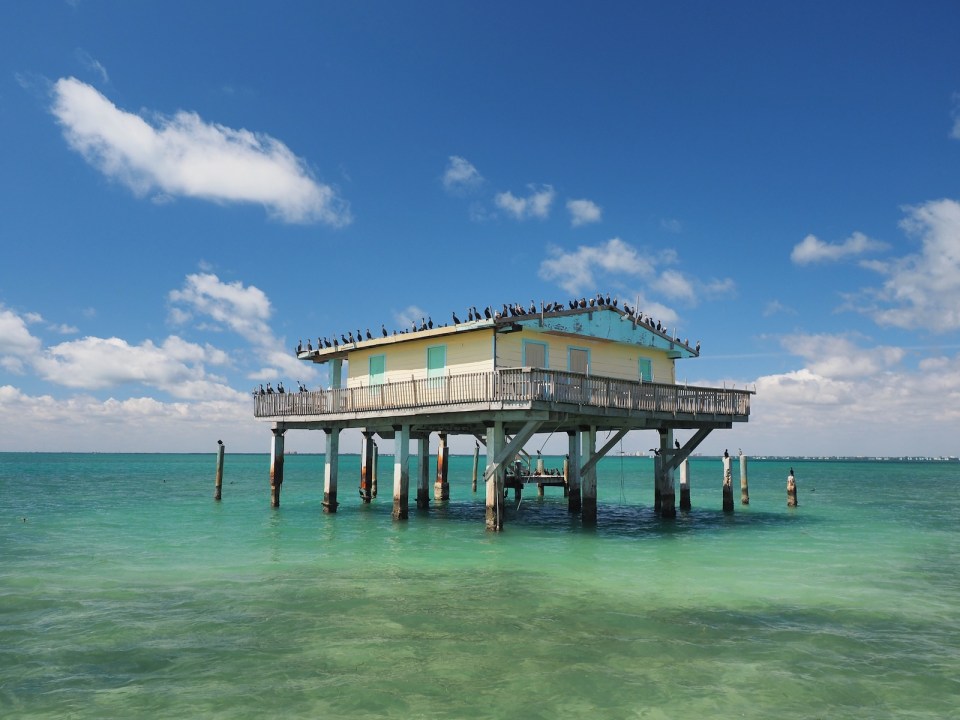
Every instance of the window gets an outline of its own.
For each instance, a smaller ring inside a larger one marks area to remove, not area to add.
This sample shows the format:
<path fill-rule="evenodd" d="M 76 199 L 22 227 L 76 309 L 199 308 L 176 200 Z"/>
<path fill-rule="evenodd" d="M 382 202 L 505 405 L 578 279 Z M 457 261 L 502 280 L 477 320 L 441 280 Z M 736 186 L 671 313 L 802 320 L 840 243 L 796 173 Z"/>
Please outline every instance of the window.
<path fill-rule="evenodd" d="M 544 343 L 524 340 L 522 348 L 522 364 L 525 367 L 538 368 L 548 368 L 548 345 Z"/>
<path fill-rule="evenodd" d="M 427 348 L 427 378 L 441 377 L 445 374 L 446 366 L 446 345 L 440 345 Z"/>
<path fill-rule="evenodd" d="M 652 371 L 652 360 L 649 358 L 640 357 L 639 360 L 639 377 L 642 382 L 652 382 L 653 378 Z"/>
<path fill-rule="evenodd" d="M 568 371 L 577 373 L 589 374 L 589 349 L 570 347 L 568 350 Z"/>
<path fill-rule="evenodd" d="M 369 385 L 378 385 L 384 383 L 385 367 L 385 354 L 371 356 L 369 359 Z"/>

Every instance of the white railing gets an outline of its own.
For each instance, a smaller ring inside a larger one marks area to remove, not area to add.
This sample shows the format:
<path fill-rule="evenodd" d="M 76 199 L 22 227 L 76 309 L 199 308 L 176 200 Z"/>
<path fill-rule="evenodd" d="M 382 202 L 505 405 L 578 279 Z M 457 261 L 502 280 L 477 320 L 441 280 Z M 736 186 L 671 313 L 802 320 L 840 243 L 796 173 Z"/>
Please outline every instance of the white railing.
<path fill-rule="evenodd" d="M 685 386 L 624 380 L 549 370 L 519 368 L 491 372 L 475 373 L 309 392 L 260 394 L 254 396 L 254 416 L 260 418 L 304 417 L 348 413 L 396 411 L 408 409 L 457 405 L 496 404 L 529 406 L 533 402 L 665 413 L 747 417 L 750 411 L 750 391 Z"/>

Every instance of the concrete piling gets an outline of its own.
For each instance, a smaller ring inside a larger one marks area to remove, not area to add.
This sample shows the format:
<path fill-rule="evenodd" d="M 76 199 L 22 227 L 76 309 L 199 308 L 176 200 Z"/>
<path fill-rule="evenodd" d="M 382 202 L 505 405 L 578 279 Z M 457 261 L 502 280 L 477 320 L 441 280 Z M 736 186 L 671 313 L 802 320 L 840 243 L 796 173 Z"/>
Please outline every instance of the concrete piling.
<path fill-rule="evenodd" d="M 284 429 L 272 428 L 272 435 L 270 469 L 271 506 L 277 508 L 280 504 L 280 495 L 283 478 L 284 448 Z"/>
<path fill-rule="evenodd" d="M 503 464 L 497 462 L 497 457 L 505 443 L 503 424 L 499 421 L 495 421 L 486 428 L 487 465 L 484 475 L 486 479 L 486 529 L 493 531 L 500 531 L 503 527 L 504 503 L 503 499 L 505 472 Z"/>
<path fill-rule="evenodd" d="M 722 458 L 723 470 L 723 512 L 733 512 L 734 508 L 732 489 L 732 472 L 731 467 L 732 459 L 726 449 Z"/>
<path fill-rule="evenodd" d="M 748 475 L 747 471 L 748 459 L 741 450 L 738 451 L 740 471 L 740 473 L 741 505 L 749 505 Z"/>
<path fill-rule="evenodd" d="M 660 490 L 659 496 L 660 500 L 660 516 L 667 519 L 676 518 L 675 490 L 673 472 L 671 463 L 673 450 L 673 435 L 672 430 L 659 430 L 660 446 L 658 457 L 659 463 L 654 463 L 658 470 L 656 484 Z"/>
<path fill-rule="evenodd" d="M 787 480 L 787 507 L 798 507 L 797 490 L 793 468 L 791 466 Z"/>
<path fill-rule="evenodd" d="M 581 517 L 583 523 L 595 524 L 597 520 L 597 484 L 596 467 L 594 463 L 581 479 L 582 503 Z M 588 426 L 581 434 L 583 444 L 582 457 L 590 460 L 596 453 L 596 426 Z"/>
<path fill-rule="evenodd" d="M 568 431 L 568 465 L 566 486 L 568 490 L 568 511 L 572 513 L 580 513 L 582 508 L 580 481 L 581 456 L 580 451 L 580 440 L 578 431 Z"/>
<path fill-rule="evenodd" d="M 476 442 L 473 456 L 472 473 L 472 479 L 471 488 L 473 493 L 477 493 L 477 487 L 479 464 L 479 442 Z"/>
<path fill-rule="evenodd" d="M 408 516 L 409 488 L 409 451 L 410 425 L 402 425 L 395 434 L 394 467 L 394 495 L 393 516 L 394 520 L 406 520 Z"/>
<path fill-rule="evenodd" d="M 222 497 L 222 490 L 223 470 L 225 447 L 222 441 L 218 439 L 218 449 L 215 482 L 215 492 L 214 499 L 220 501 Z"/>
<path fill-rule="evenodd" d="M 372 498 L 373 452 L 373 432 L 363 431 L 363 453 L 361 463 L 361 471 L 359 492 L 362 502 L 366 504 L 371 502 Z"/>
<path fill-rule="evenodd" d="M 434 487 L 434 499 L 438 501 L 445 501 L 449 499 L 448 469 L 449 453 L 449 448 L 447 444 L 447 433 L 439 433 L 439 442 L 437 454 L 437 466 L 436 481 Z"/>
<path fill-rule="evenodd" d="M 337 490 L 339 455 L 339 444 L 340 428 L 323 428 L 326 436 L 325 455 L 324 490 L 322 505 L 324 513 L 335 513 L 338 507 Z"/>
<path fill-rule="evenodd" d="M 680 501 L 679 506 L 681 511 L 687 511 L 691 510 L 690 488 L 690 481 L 689 460 L 685 459 L 681 464 L 680 469 Z"/>
<path fill-rule="evenodd" d="M 429 436 L 418 437 L 418 475 L 416 505 L 419 510 L 428 510 L 430 505 L 429 486 Z"/>

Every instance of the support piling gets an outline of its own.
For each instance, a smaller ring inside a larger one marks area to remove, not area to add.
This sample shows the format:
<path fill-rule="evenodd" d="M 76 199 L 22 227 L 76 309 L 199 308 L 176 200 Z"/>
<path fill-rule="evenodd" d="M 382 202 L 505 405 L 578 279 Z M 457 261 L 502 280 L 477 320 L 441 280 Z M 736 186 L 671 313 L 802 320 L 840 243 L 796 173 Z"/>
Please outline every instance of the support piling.
<path fill-rule="evenodd" d="M 726 450 L 722 459 L 723 471 L 723 512 L 733 512 L 734 508 L 732 489 L 732 472 L 731 467 L 732 459 Z"/>
<path fill-rule="evenodd" d="M 471 488 L 473 493 L 477 493 L 477 487 L 479 463 L 479 442 L 476 442 L 473 456 L 472 473 L 472 479 Z"/>
<path fill-rule="evenodd" d="M 596 467 L 594 463 L 581 479 L 582 503 L 581 517 L 584 524 L 595 524 L 597 520 L 597 486 Z M 582 460 L 590 460 L 596 453 L 596 426 L 589 426 L 581 433 L 582 441 Z"/>
<path fill-rule="evenodd" d="M 326 437 L 325 452 L 324 491 L 322 505 L 324 513 L 335 513 L 338 507 L 337 494 L 338 467 L 339 461 L 339 444 L 340 428 L 323 428 Z"/>
<path fill-rule="evenodd" d="M 747 456 L 741 451 L 739 451 L 740 480 L 741 498 L 741 505 L 749 505 L 748 472 L 747 473 L 748 460 Z"/>
<path fill-rule="evenodd" d="M 437 454 L 437 467 L 436 480 L 434 488 L 434 499 L 438 501 L 445 501 L 449 499 L 448 469 L 449 453 L 449 448 L 447 444 L 447 433 L 439 433 L 439 442 Z"/>
<path fill-rule="evenodd" d="M 793 468 L 790 468 L 789 474 L 787 480 L 787 507 L 797 507 L 798 505 L 797 490 Z"/>
<path fill-rule="evenodd" d="M 406 520 L 408 516 L 409 492 L 409 454 L 410 424 L 405 424 L 396 429 L 395 437 L 394 464 L 394 495 L 393 516 L 394 520 Z"/>
<path fill-rule="evenodd" d="M 680 467 L 680 502 L 679 506 L 681 511 L 689 511 L 692 509 L 690 495 L 690 481 L 689 460 L 685 458 Z"/>
<path fill-rule="evenodd" d="M 223 441 L 218 440 L 218 448 L 215 483 L 215 493 L 214 498 L 216 501 L 220 501 L 222 497 L 223 466 L 224 462 L 225 447 L 222 442 Z"/>
<path fill-rule="evenodd" d="M 284 448 L 284 430 L 279 428 L 273 428 L 272 431 L 270 473 L 271 506 L 277 508 L 280 504 L 280 495 L 283 478 Z"/>
<path fill-rule="evenodd" d="M 568 501 L 568 511 L 572 513 L 580 513 L 582 508 L 580 481 L 581 454 L 579 432 L 567 430 L 568 438 L 568 471 L 567 475 Z"/>
<path fill-rule="evenodd" d="M 419 510 L 428 510 L 430 505 L 429 487 L 429 436 L 418 437 L 418 475 L 416 505 Z"/>
<path fill-rule="evenodd" d="M 370 503 L 372 499 L 373 450 L 373 433 L 367 431 L 363 431 L 363 454 L 361 464 L 361 472 L 359 492 L 363 503 Z"/>

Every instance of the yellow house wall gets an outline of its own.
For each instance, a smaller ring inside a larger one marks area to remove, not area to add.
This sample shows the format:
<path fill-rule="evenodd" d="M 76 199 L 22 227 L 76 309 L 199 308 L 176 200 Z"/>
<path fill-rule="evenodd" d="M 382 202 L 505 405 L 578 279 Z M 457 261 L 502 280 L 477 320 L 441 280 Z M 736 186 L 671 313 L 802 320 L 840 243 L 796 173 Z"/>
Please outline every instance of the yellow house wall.
<path fill-rule="evenodd" d="M 427 348 L 439 345 L 446 345 L 446 365 L 448 374 L 464 374 L 476 372 L 488 372 L 493 370 L 492 353 L 492 329 L 430 336 L 411 340 L 404 340 L 375 346 L 370 348 L 359 348 L 350 353 L 347 374 L 347 387 L 367 386 L 369 379 L 369 360 L 372 355 L 385 355 L 385 383 L 427 378 Z"/>
<path fill-rule="evenodd" d="M 652 360 L 653 382 L 675 383 L 675 362 L 665 351 L 646 347 L 591 340 L 585 337 L 563 336 L 529 330 L 498 335 L 496 341 L 496 363 L 491 358 L 493 350 L 493 333 L 492 328 L 470 332 L 440 334 L 436 332 L 417 339 L 400 339 L 366 348 L 361 346 L 350 353 L 345 369 L 347 387 L 363 386 L 369 384 L 369 360 L 372 355 L 385 355 L 385 383 L 427 378 L 427 347 L 446 345 L 446 365 L 448 375 L 490 371 L 495 368 L 514 368 L 523 366 L 523 340 L 546 343 L 548 349 L 548 369 L 568 371 L 568 348 L 573 347 L 589 349 L 590 375 L 635 380 L 639 379 L 639 358 L 644 357 Z"/>
<path fill-rule="evenodd" d="M 548 346 L 548 369 L 564 371 L 568 370 L 568 349 L 572 347 L 589 349 L 590 375 L 633 380 L 639 379 L 639 359 L 643 357 L 651 359 L 653 382 L 675 383 L 675 361 L 668 357 L 665 351 L 644 347 L 596 341 L 583 337 L 562 336 L 526 330 L 499 336 L 497 342 L 497 368 L 523 367 L 523 340 L 544 343 Z"/>

